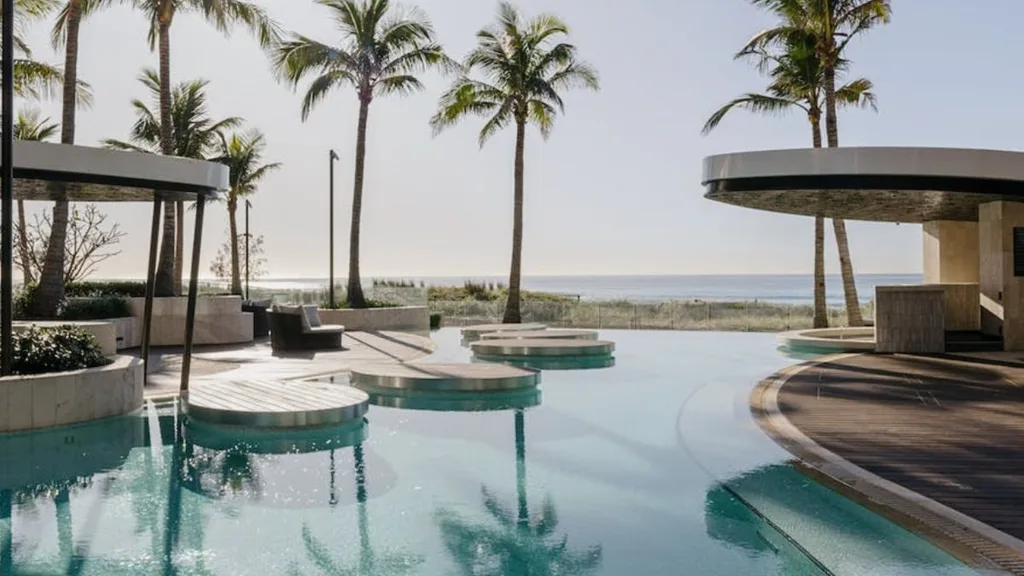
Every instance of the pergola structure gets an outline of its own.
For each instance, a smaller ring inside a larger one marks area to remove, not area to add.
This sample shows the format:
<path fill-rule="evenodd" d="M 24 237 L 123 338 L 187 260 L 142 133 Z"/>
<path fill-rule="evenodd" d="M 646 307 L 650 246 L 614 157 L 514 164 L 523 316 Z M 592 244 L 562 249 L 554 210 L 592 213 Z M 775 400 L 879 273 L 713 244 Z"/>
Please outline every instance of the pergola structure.
<path fill-rule="evenodd" d="M 946 331 L 976 331 L 1002 340 L 1005 350 L 1024 350 L 1024 153 L 976 149 L 883 147 L 847 148 L 774 150 L 724 154 L 705 158 L 702 182 L 708 199 L 744 207 L 790 214 L 868 221 L 918 223 L 924 227 L 923 252 L 924 283 L 945 300 Z M 920 286 L 915 296 L 908 286 L 904 309 L 925 297 Z M 927 320 L 920 314 L 904 318 L 908 329 Z"/>
<path fill-rule="evenodd" d="M 221 164 L 182 158 L 88 147 L 15 140 L 13 144 L 14 160 L 13 199 L 33 201 L 106 202 L 151 202 L 153 208 L 142 337 L 142 355 L 147 375 L 158 244 L 160 235 L 162 205 L 172 210 L 175 200 L 196 202 L 195 223 L 186 316 L 184 356 L 182 370 L 182 389 L 186 389 L 190 371 L 205 201 L 228 187 L 229 168 Z M 0 319 L 0 346 L 4 351 L 3 374 L 10 374 L 12 319 L 10 308 L 12 302 L 11 261 L 5 259 L 3 270 L 5 275 L 0 300 L 4 313 Z M 5 222 L 0 240 L 5 248 L 11 246 L 10 210 L 3 214 Z"/>

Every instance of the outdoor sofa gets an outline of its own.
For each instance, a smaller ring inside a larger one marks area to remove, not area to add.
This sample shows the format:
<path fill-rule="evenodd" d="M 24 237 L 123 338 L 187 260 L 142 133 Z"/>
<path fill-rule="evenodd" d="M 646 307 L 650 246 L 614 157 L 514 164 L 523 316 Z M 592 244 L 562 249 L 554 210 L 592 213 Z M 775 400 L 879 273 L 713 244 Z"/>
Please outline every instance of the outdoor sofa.
<path fill-rule="evenodd" d="M 322 324 L 315 306 L 285 306 L 275 305 L 268 314 L 272 349 L 276 350 L 322 350 L 341 349 L 344 326 Z"/>

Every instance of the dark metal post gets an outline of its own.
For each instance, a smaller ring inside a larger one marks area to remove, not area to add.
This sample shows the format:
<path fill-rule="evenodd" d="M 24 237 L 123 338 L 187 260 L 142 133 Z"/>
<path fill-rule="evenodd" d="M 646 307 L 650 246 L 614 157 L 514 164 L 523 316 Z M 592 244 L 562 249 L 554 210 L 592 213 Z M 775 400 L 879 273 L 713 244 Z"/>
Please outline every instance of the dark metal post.
<path fill-rule="evenodd" d="M 202 230 L 205 207 L 205 196 L 200 192 L 196 202 L 194 238 L 193 243 L 185 326 L 185 343 L 181 376 L 180 391 L 183 395 L 188 392 L 193 343 L 199 268 L 201 250 Z"/>
<path fill-rule="evenodd" d="M 148 382 L 148 372 L 151 337 L 152 312 L 155 293 L 155 279 L 157 260 L 157 256 L 161 219 L 161 210 L 162 202 L 159 196 L 154 195 L 149 256 L 147 269 L 146 290 L 144 304 L 144 314 L 142 330 L 142 355 L 144 366 L 144 377 L 143 381 L 144 387 Z"/>
<path fill-rule="evenodd" d="M 14 33 L 14 0 L 3 0 L 2 9 L 2 83 L 2 145 L 0 151 L 0 165 L 2 169 L 0 180 L 0 253 L 0 375 L 10 375 L 12 371 L 12 357 L 13 285 L 12 278 L 13 268 L 12 217 L 13 195 L 13 143 Z"/>
<path fill-rule="evenodd" d="M 329 269 L 329 303 L 331 308 L 334 308 L 335 304 L 334 261 L 335 263 L 334 252 L 334 162 L 340 158 L 338 156 L 333 149 L 329 151 L 329 223 L 329 256 L 330 260 Z"/>
<path fill-rule="evenodd" d="M 249 210 L 251 207 L 251 203 L 249 200 L 245 200 L 245 299 L 249 300 L 250 269 L 249 264 L 250 239 L 249 226 Z"/>

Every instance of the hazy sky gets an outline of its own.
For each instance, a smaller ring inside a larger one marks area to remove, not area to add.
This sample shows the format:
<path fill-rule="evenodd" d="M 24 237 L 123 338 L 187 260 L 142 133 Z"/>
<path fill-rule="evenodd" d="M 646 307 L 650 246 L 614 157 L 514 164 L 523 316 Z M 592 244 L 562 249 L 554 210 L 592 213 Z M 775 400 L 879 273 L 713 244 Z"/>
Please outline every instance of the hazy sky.
<path fill-rule="evenodd" d="M 701 161 L 705 155 L 733 151 L 810 145 L 809 127 L 803 117 L 764 118 L 738 111 L 708 138 L 698 132 L 711 111 L 740 93 L 763 88 L 764 80 L 749 66 L 731 59 L 732 54 L 771 19 L 742 0 L 517 0 L 526 15 L 550 10 L 567 20 L 581 55 L 600 70 L 603 91 L 569 93 L 566 112 L 547 143 L 531 131 L 526 144 L 524 274 L 643 274 L 808 273 L 812 270 L 812 223 L 811 219 L 758 212 L 705 201 L 700 183 Z M 364 277 L 506 274 L 511 244 L 513 131 L 500 135 L 479 150 L 475 119 L 434 139 L 427 123 L 448 80 L 428 74 L 424 93 L 375 101 L 370 112 L 362 244 Z M 961 0 L 901 0 L 895 3 L 893 23 L 871 32 L 852 47 L 853 74 L 874 80 L 881 110 L 843 112 L 839 135 L 843 145 L 920 145 L 1018 149 L 1024 127 L 1016 69 L 1016 53 L 1006 48 L 1024 14 L 1021 0 L 986 0 L 983 7 Z M 210 104 L 215 117 L 240 116 L 268 135 L 268 160 L 285 164 L 253 197 L 252 230 L 265 236 L 270 274 L 278 277 L 327 276 L 327 150 L 333 147 L 342 156 L 336 171 L 336 267 L 342 277 L 347 267 L 347 241 L 357 102 L 349 88 L 332 94 L 303 124 L 299 115 L 301 95 L 274 81 L 266 58 L 246 32 L 237 29 L 229 40 L 195 15 L 180 13 L 171 34 L 173 80 L 208 78 Z M 92 145 L 107 137 L 125 138 L 133 119 L 129 99 L 148 96 L 136 79 L 142 67 L 158 65 L 146 42 L 147 23 L 141 15 L 120 7 L 94 16 L 81 27 L 80 77 L 94 85 L 95 105 L 78 116 L 78 143 Z M 861 272 L 915 272 L 921 269 L 920 226 L 854 223 L 849 226 L 855 268 Z M 419 0 L 451 55 L 460 59 L 473 45 L 475 31 L 492 20 L 497 2 L 477 0 Z M 127 233 L 122 254 L 104 263 L 98 276 L 144 276 L 150 214 L 148 204 L 106 207 Z M 325 9 L 307 0 L 259 0 L 283 26 L 327 42 L 341 42 Z M 226 235 L 227 221 L 223 204 L 208 210 L 203 272 Z M 38 58 L 61 63 L 48 45 L 48 22 L 26 35 Z M 839 272 L 833 244 L 828 244 L 829 272 Z M 59 103 L 44 103 L 44 111 L 59 119 Z"/>

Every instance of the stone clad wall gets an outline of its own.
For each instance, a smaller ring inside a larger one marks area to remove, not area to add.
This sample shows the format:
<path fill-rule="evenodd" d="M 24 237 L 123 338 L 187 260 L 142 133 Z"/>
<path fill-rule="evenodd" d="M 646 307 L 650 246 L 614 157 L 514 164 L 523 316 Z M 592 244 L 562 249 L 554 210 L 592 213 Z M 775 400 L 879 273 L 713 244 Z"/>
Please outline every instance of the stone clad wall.
<path fill-rule="evenodd" d="M 882 353 L 940 353 L 945 351 L 945 334 L 944 315 L 945 309 L 944 290 L 941 286 L 926 285 L 922 286 L 876 286 L 875 316 L 876 351 Z"/>
<path fill-rule="evenodd" d="M 253 324 L 252 313 L 241 311 L 241 296 L 202 296 L 197 299 L 194 338 L 194 343 L 198 345 L 228 344 L 253 342 Z M 180 346 L 184 344 L 185 321 L 187 309 L 187 297 L 167 297 L 153 299 L 153 320 L 151 326 L 152 346 Z M 145 298 L 132 298 L 130 302 L 132 313 L 137 320 L 138 331 L 140 343 L 145 302 Z"/>
<path fill-rule="evenodd" d="M 347 331 L 364 331 L 387 330 L 423 332 L 429 331 L 429 308 L 421 306 L 409 306 L 405 307 L 358 309 L 340 309 L 336 310 L 320 309 L 319 315 L 323 324 L 330 324 L 343 325 Z"/>
<path fill-rule="evenodd" d="M 124 414 L 140 409 L 143 403 L 143 365 L 141 359 L 129 356 L 117 356 L 112 364 L 102 367 L 75 371 L 25 376 L 0 377 L 0 433 L 48 428 L 101 419 Z"/>

